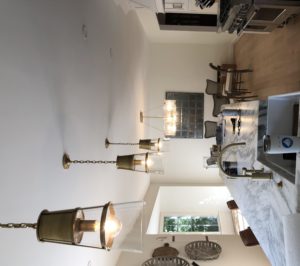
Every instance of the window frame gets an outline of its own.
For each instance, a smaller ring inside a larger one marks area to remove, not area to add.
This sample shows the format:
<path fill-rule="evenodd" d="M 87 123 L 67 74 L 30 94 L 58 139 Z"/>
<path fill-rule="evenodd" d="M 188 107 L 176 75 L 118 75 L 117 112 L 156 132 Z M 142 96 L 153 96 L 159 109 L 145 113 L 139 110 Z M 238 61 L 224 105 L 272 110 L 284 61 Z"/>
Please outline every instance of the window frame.
<path fill-rule="evenodd" d="M 193 234 L 206 235 L 218 235 L 222 234 L 220 219 L 220 218 L 219 214 L 213 214 L 193 213 L 187 213 L 183 212 L 183 213 L 166 212 L 162 212 L 160 215 L 159 230 L 160 234 L 185 235 Z M 212 232 L 165 232 L 163 231 L 164 225 L 164 217 L 174 216 L 177 217 L 181 216 L 185 216 L 198 217 L 196 216 L 205 217 L 213 217 L 217 219 L 218 227 L 218 231 Z"/>
<path fill-rule="evenodd" d="M 181 139 L 204 139 L 204 112 L 205 112 L 204 108 L 205 100 L 203 92 L 193 92 L 171 91 L 165 91 L 165 100 L 176 100 L 177 116 L 177 122 L 176 124 L 177 128 L 175 136 L 169 136 L 170 138 Z"/>

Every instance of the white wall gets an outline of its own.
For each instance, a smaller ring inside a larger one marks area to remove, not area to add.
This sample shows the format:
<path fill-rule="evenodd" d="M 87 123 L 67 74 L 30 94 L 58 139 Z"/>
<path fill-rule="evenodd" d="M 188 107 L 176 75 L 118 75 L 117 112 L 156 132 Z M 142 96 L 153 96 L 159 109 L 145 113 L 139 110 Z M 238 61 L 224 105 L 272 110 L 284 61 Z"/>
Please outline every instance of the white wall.
<path fill-rule="evenodd" d="M 213 187 L 209 186 L 160 186 L 150 220 L 148 227 L 147 234 L 161 234 L 161 228 L 162 216 L 167 215 L 193 215 L 214 216 L 219 217 L 220 229 L 220 234 L 235 234 L 230 211 L 228 209 L 226 202 L 232 198 L 227 188 L 223 186 L 217 186 Z"/>
<path fill-rule="evenodd" d="M 144 229 L 148 230 L 145 232 L 148 234 L 158 234 L 160 229 L 160 224 L 161 206 L 161 190 L 160 188 L 154 201 L 154 205 L 149 222 L 147 228 Z M 145 221 L 147 223 L 148 221 L 149 220 Z"/>
<path fill-rule="evenodd" d="M 216 72 L 208 67 L 209 61 L 216 64 L 232 62 L 232 45 L 228 43 L 226 44 L 203 45 L 199 44 L 157 44 L 152 43 L 150 47 L 148 72 L 146 78 L 146 102 L 145 113 L 158 114 L 162 115 L 162 106 L 166 91 L 195 92 L 204 92 L 206 85 L 206 79 L 211 79 L 216 80 Z M 203 156 L 209 156 L 209 149 L 215 142 L 214 138 L 208 139 L 172 139 L 170 147 L 170 152 L 166 154 L 165 163 L 165 176 L 152 176 L 152 182 L 171 183 L 217 184 L 221 183 L 217 169 L 205 169 L 203 166 Z M 217 120 L 212 117 L 213 101 L 211 96 L 205 94 L 204 99 L 204 120 Z M 163 134 L 152 127 L 162 128 L 162 121 L 153 121 L 153 119 L 146 121 L 148 126 L 146 128 L 148 137 L 152 137 Z"/>
<path fill-rule="evenodd" d="M 216 187 L 208 186 L 196 187 L 198 186 L 189 187 L 185 186 L 185 187 L 180 186 L 172 187 L 162 186 L 164 187 L 160 187 L 160 194 L 159 192 L 161 206 L 160 207 L 161 216 L 166 215 L 193 215 L 214 216 L 219 218 L 220 228 L 220 234 L 234 234 L 234 230 L 232 220 L 231 213 L 228 208 L 226 202 L 232 198 L 227 188 L 223 186 Z"/>
<path fill-rule="evenodd" d="M 226 266 L 254 266 L 252 265 L 266 266 L 270 265 L 259 246 L 251 247 L 245 247 L 242 242 L 239 236 L 219 235 L 209 235 L 209 240 L 216 242 L 222 246 L 222 252 L 219 259 L 211 261 L 201 261 L 199 265 L 206 265 L 215 266 L 219 265 Z M 123 252 L 119 258 L 117 266 L 140 266 L 145 261 L 151 257 L 155 248 L 163 246 L 164 243 L 170 243 L 171 246 L 179 250 L 179 256 L 186 258 L 184 247 L 188 242 L 199 240 L 203 240 L 205 239 L 203 235 L 175 235 L 175 242 L 172 242 L 172 235 L 162 234 L 151 235 L 145 234 L 144 237 L 144 253 L 131 253 Z M 156 184 L 151 184 L 147 192 L 145 199 L 147 203 L 144 216 L 145 222 L 144 232 L 146 232 L 147 227 L 155 202 L 157 195 L 158 195 L 160 186 Z M 179 188 L 174 187 L 175 190 Z"/>
<path fill-rule="evenodd" d="M 222 252 L 220 256 L 217 260 L 207 261 L 197 261 L 198 264 L 202 266 L 255 266 L 270 266 L 270 265 L 261 249 L 257 246 L 253 247 L 245 247 L 242 242 L 239 236 L 216 236 L 209 236 L 209 240 L 218 243 L 222 248 Z M 205 240 L 205 237 L 185 236 L 175 236 L 175 242 L 172 243 L 171 236 L 167 236 L 164 239 L 162 235 L 158 236 L 148 235 L 145 238 L 144 253 L 140 254 L 127 253 L 123 252 L 119 259 L 117 266 L 139 266 L 146 260 L 150 259 L 155 248 L 162 247 L 164 243 L 168 243 L 179 251 L 179 256 L 187 259 L 191 265 L 192 260 L 188 260 L 184 250 L 184 246 L 190 242 L 200 240 Z"/>
<path fill-rule="evenodd" d="M 147 43 L 137 17 L 134 13 L 130 12 L 125 16 L 120 7 L 116 7 L 111 0 L 1 0 L 0 5 L 0 109 L 1 132 L 0 137 L 1 215 L 0 222 L 36 222 L 39 214 L 43 209 L 56 210 L 77 207 L 94 206 L 111 201 L 116 202 L 133 201 L 143 199 L 150 179 L 146 174 L 117 170 L 115 165 L 73 166 L 68 170 L 63 170 L 61 161 L 63 152 L 68 152 L 72 159 L 103 159 L 114 160 L 118 154 L 132 153 L 133 149 L 114 147 L 107 150 L 104 146 L 105 136 L 115 140 L 135 140 L 143 136 L 143 127 L 138 121 L 138 114 L 143 105 L 144 89 L 143 81 L 147 57 Z M 45 266 L 87 266 L 103 265 L 108 266 L 115 265 L 119 255 L 116 251 L 106 252 L 97 250 L 45 243 L 38 243 L 35 230 L 10 230 L 0 229 L 0 265 Z M 86 40 L 82 34 L 82 23 L 87 26 L 88 36 Z"/>

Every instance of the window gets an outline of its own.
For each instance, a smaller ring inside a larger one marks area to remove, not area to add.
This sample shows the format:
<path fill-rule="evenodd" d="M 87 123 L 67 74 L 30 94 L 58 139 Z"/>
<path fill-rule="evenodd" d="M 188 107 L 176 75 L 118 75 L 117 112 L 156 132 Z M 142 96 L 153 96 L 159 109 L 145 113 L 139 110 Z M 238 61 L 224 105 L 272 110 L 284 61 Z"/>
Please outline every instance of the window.
<path fill-rule="evenodd" d="M 171 100 L 176 100 L 177 119 L 176 130 L 176 134 L 173 138 L 203 138 L 203 124 L 204 102 L 204 93 L 194 93 L 172 92 L 166 92 L 166 99 Z"/>
<path fill-rule="evenodd" d="M 189 232 L 219 232 L 219 228 L 218 221 L 217 217 L 213 217 L 211 216 L 207 217 L 197 216 L 164 216 L 163 219 L 163 232 L 178 232 L 182 233 Z"/>

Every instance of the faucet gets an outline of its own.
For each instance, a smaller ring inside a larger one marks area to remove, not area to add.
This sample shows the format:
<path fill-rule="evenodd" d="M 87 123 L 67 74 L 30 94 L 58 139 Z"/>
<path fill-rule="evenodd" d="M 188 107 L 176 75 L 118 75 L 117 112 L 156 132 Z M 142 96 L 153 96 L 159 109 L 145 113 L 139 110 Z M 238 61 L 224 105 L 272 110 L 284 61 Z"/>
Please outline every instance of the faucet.
<path fill-rule="evenodd" d="M 243 178 L 262 179 L 271 179 L 274 177 L 273 176 L 272 172 L 264 172 L 264 169 L 249 169 L 243 168 L 242 170 L 242 174 L 233 175 L 226 173 L 222 165 L 222 157 L 225 152 L 225 151 L 234 146 L 243 146 L 247 144 L 245 142 L 241 142 L 239 143 L 232 143 L 226 146 L 220 151 L 218 159 L 218 166 L 222 173 L 230 179 Z"/>

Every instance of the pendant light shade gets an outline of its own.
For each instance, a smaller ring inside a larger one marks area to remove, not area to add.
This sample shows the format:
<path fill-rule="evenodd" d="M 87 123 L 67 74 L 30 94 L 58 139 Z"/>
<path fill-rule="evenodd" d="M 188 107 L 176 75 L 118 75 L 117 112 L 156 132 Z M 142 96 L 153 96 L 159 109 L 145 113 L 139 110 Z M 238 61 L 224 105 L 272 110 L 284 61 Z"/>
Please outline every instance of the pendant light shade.
<path fill-rule="evenodd" d="M 108 250 L 115 249 L 138 252 L 142 251 L 142 223 L 144 202 L 138 201 L 136 202 L 131 202 L 116 204 L 109 202 L 104 205 L 92 207 L 70 209 L 66 210 L 52 211 L 45 210 L 40 213 L 38 220 L 36 224 L 15 224 L 11 223 L 7 224 L 0 224 L 1 228 L 31 228 L 36 229 L 38 241 L 78 246 Z"/>

